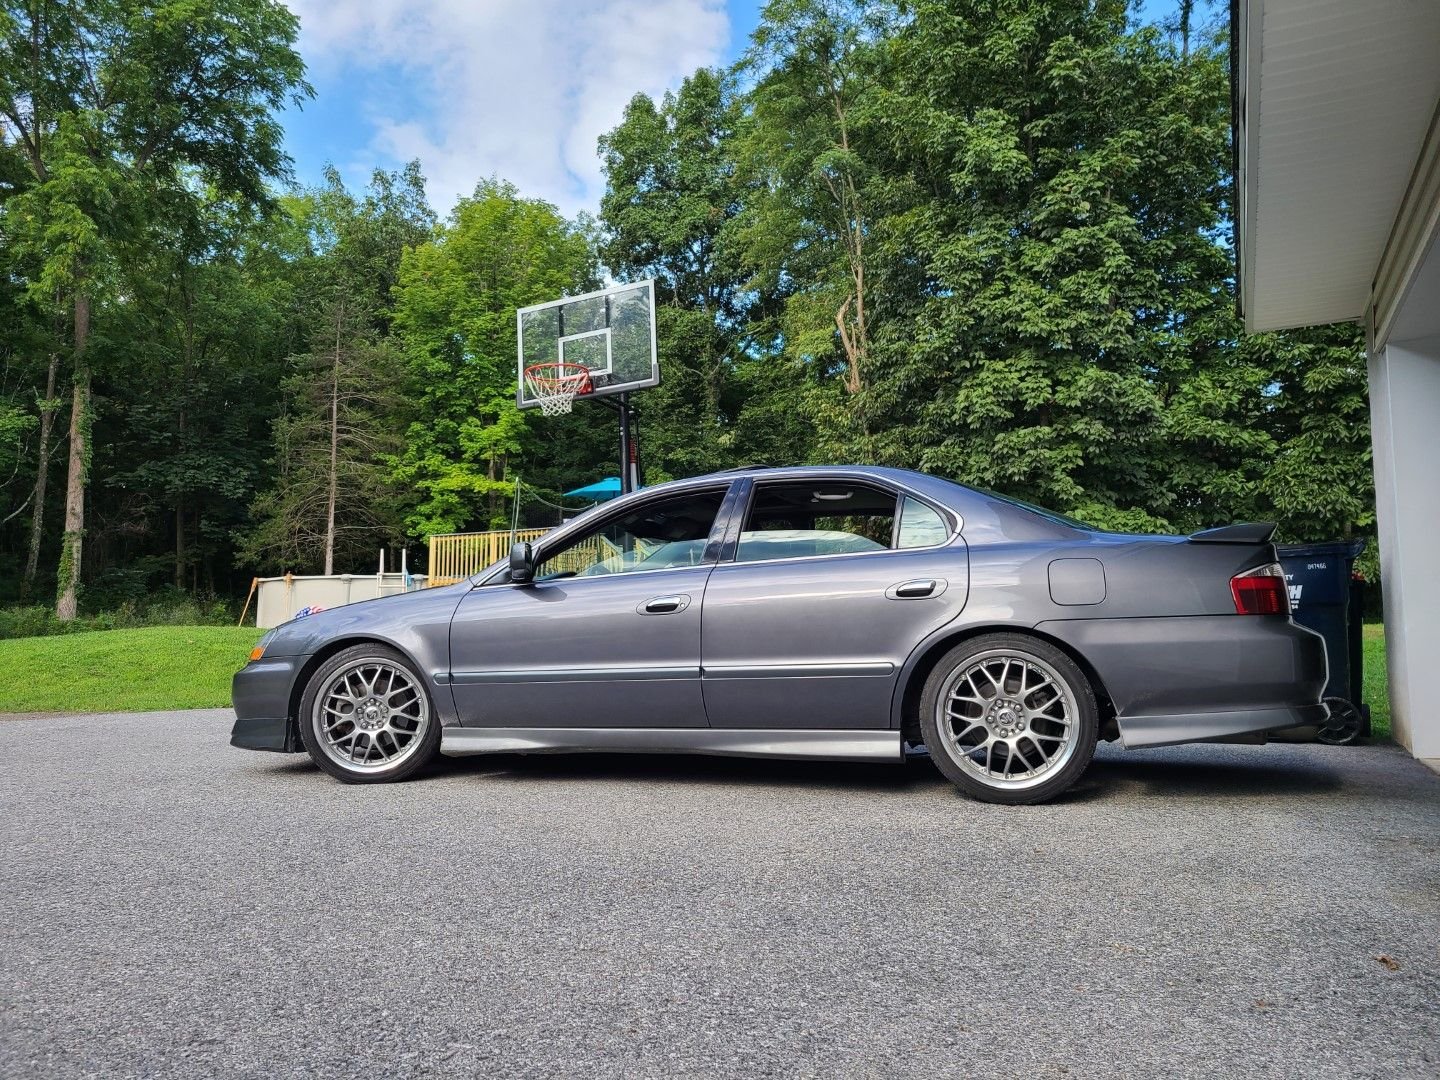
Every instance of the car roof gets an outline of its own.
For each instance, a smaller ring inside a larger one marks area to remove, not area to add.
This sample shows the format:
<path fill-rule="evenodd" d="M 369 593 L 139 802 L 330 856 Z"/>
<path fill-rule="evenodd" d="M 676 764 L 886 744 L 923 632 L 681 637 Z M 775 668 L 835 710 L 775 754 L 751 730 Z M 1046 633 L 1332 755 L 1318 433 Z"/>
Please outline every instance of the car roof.
<path fill-rule="evenodd" d="M 849 478 L 865 477 L 902 483 L 938 482 L 936 478 L 911 470 L 875 465 L 808 465 L 786 466 L 750 465 L 715 472 L 672 482 L 676 484 L 722 480 L 731 480 L 741 477 L 772 479 L 801 478 Z M 938 481 L 950 485 L 950 481 Z"/>
<path fill-rule="evenodd" d="M 669 482 L 641 490 L 654 493 L 663 489 L 678 490 L 691 486 L 702 486 L 744 478 L 781 481 L 789 479 L 830 479 L 871 480 L 915 494 L 948 510 L 959 518 L 969 542 L 1017 541 L 1073 538 L 1078 532 L 1056 520 L 1012 502 L 949 480 L 908 469 L 871 465 L 820 465 L 774 466 L 745 466 Z"/>

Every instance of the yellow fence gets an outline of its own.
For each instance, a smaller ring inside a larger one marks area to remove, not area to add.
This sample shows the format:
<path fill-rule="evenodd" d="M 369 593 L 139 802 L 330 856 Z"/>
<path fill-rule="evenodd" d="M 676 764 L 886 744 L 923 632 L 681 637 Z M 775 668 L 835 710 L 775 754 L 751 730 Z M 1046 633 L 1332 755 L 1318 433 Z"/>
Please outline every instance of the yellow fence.
<path fill-rule="evenodd" d="M 499 560 L 508 556 L 512 541 L 511 531 L 498 531 L 433 535 L 429 539 L 429 586 L 447 585 L 474 575 Z M 522 529 L 513 534 L 515 541 L 535 541 L 546 533 L 549 529 Z"/>
<path fill-rule="evenodd" d="M 429 538 L 429 586 L 448 585 L 472 576 L 509 555 L 513 534 L 505 530 L 499 531 L 434 535 Z M 597 534 L 575 544 L 546 562 L 546 574 L 560 572 L 578 573 L 599 562 L 620 557 L 620 549 L 602 535 Z M 514 541 L 534 542 L 551 530 L 545 529 L 523 529 L 514 534 Z"/>

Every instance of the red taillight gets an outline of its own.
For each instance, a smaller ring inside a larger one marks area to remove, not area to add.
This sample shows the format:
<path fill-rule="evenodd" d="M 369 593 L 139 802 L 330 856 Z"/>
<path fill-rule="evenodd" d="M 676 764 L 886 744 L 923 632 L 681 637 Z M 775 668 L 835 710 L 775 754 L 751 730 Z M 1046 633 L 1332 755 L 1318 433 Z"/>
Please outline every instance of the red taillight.
<path fill-rule="evenodd" d="M 1277 563 L 1271 563 L 1246 570 L 1231 579 L 1230 584 L 1237 614 L 1260 615 L 1288 615 L 1290 611 L 1289 598 L 1282 567 Z"/>

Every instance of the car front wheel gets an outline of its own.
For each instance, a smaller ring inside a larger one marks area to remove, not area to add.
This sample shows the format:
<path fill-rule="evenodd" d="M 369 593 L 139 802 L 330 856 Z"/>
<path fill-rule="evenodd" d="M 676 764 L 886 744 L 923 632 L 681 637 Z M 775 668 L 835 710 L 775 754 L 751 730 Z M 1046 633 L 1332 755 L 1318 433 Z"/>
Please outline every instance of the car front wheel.
<path fill-rule="evenodd" d="M 323 663 L 310 679 L 302 697 L 300 715 L 301 739 L 314 762 L 329 774 L 349 783 L 395 782 L 412 775 L 435 757 L 441 730 L 422 678 L 401 654 L 383 646 L 364 644 L 343 650 Z"/>
<path fill-rule="evenodd" d="M 920 718 L 923 737 L 935 765 L 964 792 L 981 801 L 1008 804 L 1032 804 L 1052 799 L 1075 783 L 1092 760 L 1098 732 L 1098 713 L 1094 693 L 1082 671 L 1063 651 L 1041 640 L 1017 634 L 989 634 L 969 640 L 946 653 L 928 678 L 923 691 Z"/>

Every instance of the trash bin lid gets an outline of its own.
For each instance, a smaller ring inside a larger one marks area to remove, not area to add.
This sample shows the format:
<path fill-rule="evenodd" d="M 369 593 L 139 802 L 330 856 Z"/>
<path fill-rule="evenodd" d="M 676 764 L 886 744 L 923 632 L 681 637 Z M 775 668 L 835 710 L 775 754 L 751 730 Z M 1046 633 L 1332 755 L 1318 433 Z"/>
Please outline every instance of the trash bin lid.
<path fill-rule="evenodd" d="M 1284 544 L 1276 545 L 1277 554 L 1282 558 L 1329 557 L 1347 557 L 1353 560 L 1361 554 L 1366 546 L 1367 541 L 1361 537 L 1353 540 L 1294 544 Z"/>

